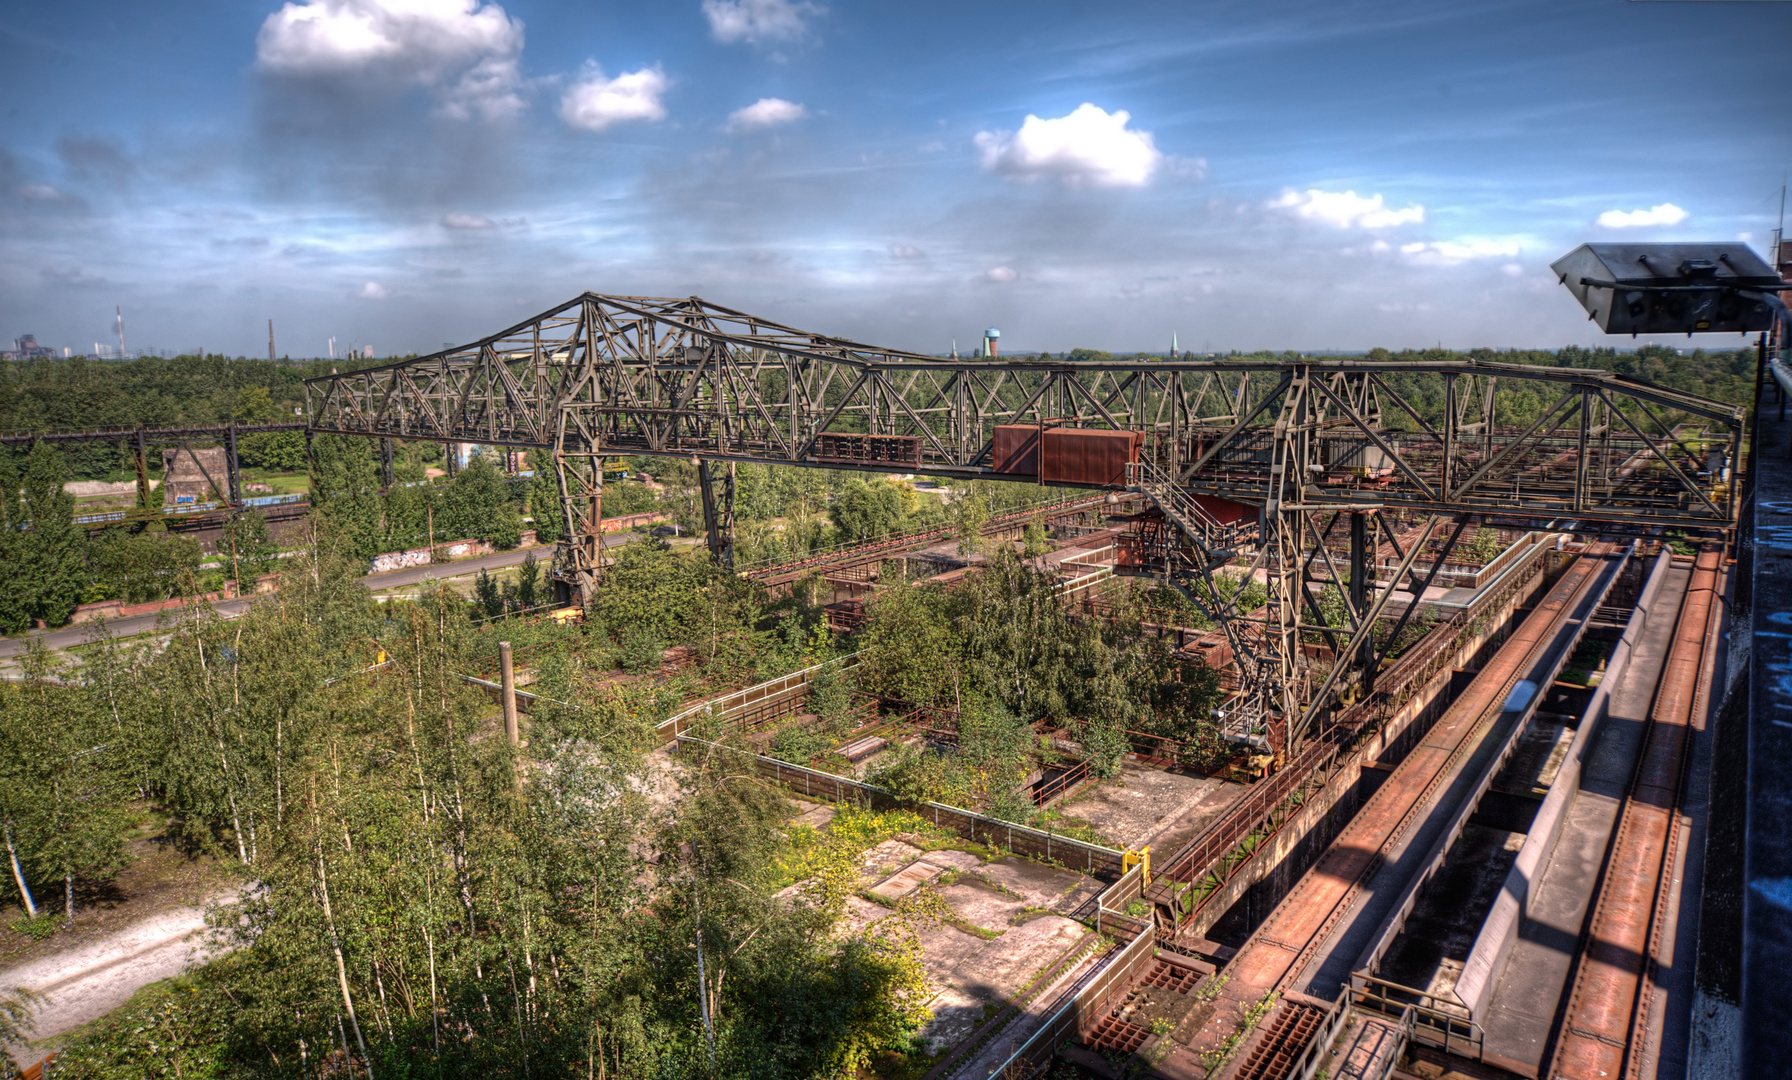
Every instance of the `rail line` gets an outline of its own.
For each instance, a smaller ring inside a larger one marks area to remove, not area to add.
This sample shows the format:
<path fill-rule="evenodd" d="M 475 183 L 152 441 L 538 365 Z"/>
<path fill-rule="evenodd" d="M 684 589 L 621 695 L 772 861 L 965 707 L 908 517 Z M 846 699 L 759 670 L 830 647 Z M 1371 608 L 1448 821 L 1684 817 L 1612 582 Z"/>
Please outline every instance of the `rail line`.
<path fill-rule="evenodd" d="M 1504 711 L 1525 673 L 1546 653 L 1564 624 L 1603 577 L 1616 545 L 1595 544 L 1574 561 L 1512 636 L 1413 749 L 1226 966 L 1227 983 L 1221 991 L 1208 1026 L 1191 1045 L 1204 1052 L 1224 1038 L 1239 1010 L 1274 992 L 1294 989 L 1325 943 L 1382 866 L 1386 864 L 1436 794 L 1449 783 L 1481 740 L 1480 733 Z"/>
<path fill-rule="evenodd" d="M 1694 717 L 1703 706 L 1711 673 L 1705 657 L 1715 634 L 1721 555 L 1714 547 L 1700 553 L 1686 592 L 1639 755 L 1602 876 L 1595 905 L 1582 936 L 1574 980 L 1548 1074 L 1566 1080 L 1606 1080 L 1647 1075 L 1653 1054 L 1649 1017 L 1682 827 L 1679 810 L 1685 787 Z"/>

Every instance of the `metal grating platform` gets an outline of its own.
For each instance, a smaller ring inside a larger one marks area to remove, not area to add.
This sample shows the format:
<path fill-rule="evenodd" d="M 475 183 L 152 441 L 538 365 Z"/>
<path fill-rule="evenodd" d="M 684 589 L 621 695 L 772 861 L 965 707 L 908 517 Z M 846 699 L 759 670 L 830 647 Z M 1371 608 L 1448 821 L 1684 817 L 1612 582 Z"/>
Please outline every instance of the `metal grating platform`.
<path fill-rule="evenodd" d="M 1236 1080 L 1285 1080 L 1295 1060 L 1320 1027 L 1325 1017 L 1325 1010 L 1315 1006 L 1284 1001 L 1236 1076 Z"/>
<path fill-rule="evenodd" d="M 1193 989 L 1201 977 L 1200 973 L 1191 969 L 1159 960 L 1155 960 L 1152 967 L 1139 981 L 1143 985 L 1166 989 L 1179 994 L 1187 994 Z"/>
<path fill-rule="evenodd" d="M 1087 1046 L 1099 1053 L 1113 1052 L 1125 1055 L 1136 1052 L 1150 1033 L 1146 1030 L 1113 1016 L 1101 1017 L 1087 1034 L 1083 1038 Z"/>

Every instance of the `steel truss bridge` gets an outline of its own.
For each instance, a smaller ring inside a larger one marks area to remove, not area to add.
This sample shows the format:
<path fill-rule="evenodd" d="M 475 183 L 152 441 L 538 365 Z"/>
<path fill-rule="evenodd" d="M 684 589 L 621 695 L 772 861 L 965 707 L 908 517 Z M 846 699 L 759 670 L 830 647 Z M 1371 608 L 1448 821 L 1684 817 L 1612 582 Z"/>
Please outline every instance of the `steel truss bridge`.
<path fill-rule="evenodd" d="M 1105 485 L 1146 495 L 1163 515 L 1153 541 L 1156 572 L 1203 608 L 1226 635 L 1238 665 L 1240 693 L 1228 706 L 1228 730 L 1283 754 L 1349 685 L 1372 680 L 1383 659 L 1373 629 L 1402 582 L 1414 596 L 1385 642 L 1391 643 L 1472 519 L 1578 522 L 1583 529 L 1725 531 L 1735 523 L 1736 486 L 1728 481 L 1745 426 L 1743 409 L 1604 371 L 1465 361 L 1443 363 L 1320 359 L 1120 360 L 1096 363 L 943 359 L 813 334 L 698 299 L 585 295 L 492 336 L 415 360 L 307 381 L 308 433 L 475 443 L 551 450 L 565 521 L 554 576 L 577 599 L 601 586 L 602 458 L 619 454 L 679 457 L 697 462 L 712 553 L 731 566 L 734 462 L 919 473 L 958 479 L 1035 480 L 998 469 L 996 426 L 1096 428 L 1142 433 L 1136 459 Z M 1394 586 L 1377 593 L 1369 587 L 1376 531 L 1401 546 L 1377 510 L 1416 511 L 1445 537 L 1401 551 Z M 1308 587 L 1318 566 L 1345 588 L 1345 627 L 1327 626 Z M 1269 602 L 1257 611 L 1239 611 L 1234 590 L 1215 583 L 1222 571 L 1264 581 Z M 1300 641 L 1315 632 L 1329 639 L 1338 662 L 1317 678 Z M 1256 506 L 1255 520 L 1221 521 L 1198 495 Z M 1350 567 L 1336 566 L 1327 540 L 1347 520 Z"/>

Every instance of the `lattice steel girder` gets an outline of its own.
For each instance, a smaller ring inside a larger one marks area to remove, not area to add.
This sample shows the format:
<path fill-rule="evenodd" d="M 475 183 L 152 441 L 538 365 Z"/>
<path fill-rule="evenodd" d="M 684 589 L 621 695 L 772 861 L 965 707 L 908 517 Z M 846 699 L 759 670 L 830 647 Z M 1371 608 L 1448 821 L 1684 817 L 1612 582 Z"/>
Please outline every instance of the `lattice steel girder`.
<path fill-rule="evenodd" d="M 1706 458 L 1717 447 L 1734 463 L 1742 429 L 1742 409 L 1607 372 L 1469 361 L 1445 363 L 1313 359 L 1090 363 L 946 360 L 809 333 L 693 298 L 584 296 L 477 343 L 393 365 L 308 381 L 307 419 L 313 432 L 553 448 L 561 454 L 625 453 L 1000 479 L 991 466 L 995 424 L 1120 428 L 1147 432 L 1146 458 L 1171 471 L 1182 487 L 1268 508 L 1317 508 L 1368 504 L 1450 514 L 1468 512 L 1715 530 L 1731 525 L 1730 487 Z M 1539 416 L 1514 414 L 1497 390 L 1515 384 L 1540 386 L 1548 405 Z M 1417 374 L 1442 395 L 1444 418 L 1397 391 L 1391 380 Z M 1298 422 L 1283 418 L 1290 392 L 1304 396 Z"/>

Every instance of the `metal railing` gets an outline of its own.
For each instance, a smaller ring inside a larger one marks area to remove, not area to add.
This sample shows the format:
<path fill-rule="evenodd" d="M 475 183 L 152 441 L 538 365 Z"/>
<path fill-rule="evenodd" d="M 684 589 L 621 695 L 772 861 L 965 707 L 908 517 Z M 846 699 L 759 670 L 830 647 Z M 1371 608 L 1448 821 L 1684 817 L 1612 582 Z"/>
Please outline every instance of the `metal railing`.
<path fill-rule="evenodd" d="M 1359 972 L 1352 974 L 1349 992 L 1353 1007 L 1400 1019 L 1409 1038 L 1418 1038 L 1448 1053 L 1479 1060 L 1483 1054 L 1484 1032 L 1480 1025 L 1468 1016 L 1464 1007 L 1453 1002 L 1448 1002 L 1428 992 Z"/>
<path fill-rule="evenodd" d="M 1107 1007 L 1116 988 L 1127 988 L 1136 969 L 1155 954 L 1155 933 L 1141 933 L 1124 947 L 1111 953 L 1064 994 L 1041 1026 L 1007 1058 L 983 1076 L 960 1073 L 961 1080 L 1026 1080 L 1047 1063 L 1062 1042 L 1079 1034 L 1084 1027 Z"/>

